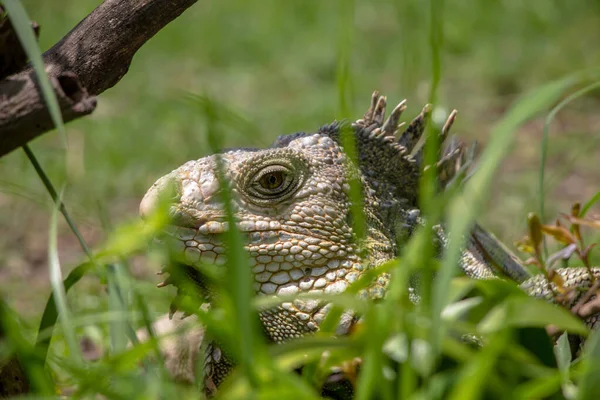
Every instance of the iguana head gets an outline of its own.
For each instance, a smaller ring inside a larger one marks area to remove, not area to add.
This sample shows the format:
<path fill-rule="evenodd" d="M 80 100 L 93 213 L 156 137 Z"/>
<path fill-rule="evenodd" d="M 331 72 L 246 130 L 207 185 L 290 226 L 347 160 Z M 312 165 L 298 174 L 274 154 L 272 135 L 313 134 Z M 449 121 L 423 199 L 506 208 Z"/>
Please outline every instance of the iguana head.
<path fill-rule="evenodd" d="M 420 152 L 413 151 L 423 131 L 429 110 L 427 106 L 402 134 L 396 138 L 399 116 L 405 107 L 403 101 L 394 109 L 388 119 L 384 120 L 386 99 L 374 92 L 369 109 L 363 118 L 348 126 L 355 135 L 358 157 L 357 164 L 350 161 L 341 143 L 343 124 L 334 123 L 323 127 L 315 133 L 300 133 L 279 137 L 270 148 L 234 150 L 188 162 L 157 181 L 148 191 L 139 207 L 142 216 L 151 213 L 164 190 L 173 190 L 170 211 L 174 227 L 169 232 L 189 265 L 199 262 L 224 265 L 227 259 L 227 249 L 220 236 L 229 228 L 223 203 L 222 185 L 228 185 L 235 222 L 246 243 L 245 248 L 250 257 L 256 293 L 268 295 L 288 295 L 302 292 L 331 293 L 343 292 L 367 268 L 393 258 L 396 254 L 395 229 L 402 213 L 416 205 L 418 179 L 422 168 Z M 280 341 L 316 330 L 327 309 L 317 301 L 297 301 L 283 304 L 277 309 L 261 313 L 262 321 L 273 328 L 267 330 L 273 340 Z M 351 176 L 361 182 L 366 233 L 362 241 L 358 241 L 353 231 L 349 192 Z M 442 171 L 455 170 L 463 155 L 462 147 L 447 151 L 440 165 Z M 445 137 L 452 121 L 454 112 L 442 132 Z M 384 289 L 385 280 L 373 289 Z"/>

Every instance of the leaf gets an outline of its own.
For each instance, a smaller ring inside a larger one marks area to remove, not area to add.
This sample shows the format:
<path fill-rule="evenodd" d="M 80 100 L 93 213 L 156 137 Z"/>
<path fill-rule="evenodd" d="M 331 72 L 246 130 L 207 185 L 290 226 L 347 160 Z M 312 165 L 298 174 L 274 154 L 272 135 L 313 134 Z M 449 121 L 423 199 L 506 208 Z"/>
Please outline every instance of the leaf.
<path fill-rule="evenodd" d="M 571 211 L 571 215 L 574 217 L 579 217 L 579 216 L 581 209 L 581 204 L 577 202 L 573 204 Z M 572 225 L 572 229 L 573 233 L 577 239 L 579 241 L 583 240 L 582 239 L 580 232 L 580 228 L 579 224 L 575 223 L 573 224 Z"/>
<path fill-rule="evenodd" d="M 462 317 L 469 311 L 483 302 L 483 299 L 480 297 L 473 297 L 452 303 L 445 307 L 442 313 L 442 318 L 447 321 L 455 321 Z"/>
<path fill-rule="evenodd" d="M 485 334 L 499 331 L 507 328 L 524 327 L 545 327 L 549 325 L 553 325 L 562 330 L 566 330 L 573 333 L 587 336 L 588 330 L 582 321 L 563 308 L 544 300 L 526 296 L 516 296 L 509 298 L 491 310 L 485 318 L 478 324 L 478 331 Z"/>
<path fill-rule="evenodd" d="M 579 218 L 571 216 L 565 215 L 565 217 L 569 222 L 587 226 L 598 229 L 600 229 L 600 220 L 594 219 L 589 219 Z"/>
<path fill-rule="evenodd" d="M 572 356 L 571 350 L 568 338 L 568 333 L 564 332 L 559 338 L 556 342 L 554 349 L 555 354 L 558 367 L 561 374 L 561 378 L 563 383 L 563 386 L 570 383 L 569 378 L 569 370 L 571 362 Z"/>
<path fill-rule="evenodd" d="M 353 350 L 352 347 L 355 344 L 346 337 L 335 337 L 307 336 L 296 340 L 271 346 L 268 349 L 270 354 L 275 360 L 278 367 L 285 370 L 292 370 L 301 366 L 308 361 L 319 361 L 325 352 L 330 351 L 341 350 L 347 354 L 351 354 Z"/>
<path fill-rule="evenodd" d="M 541 225 L 541 231 L 553 237 L 557 241 L 568 245 L 577 242 L 577 239 L 573 236 L 569 230 L 562 226 L 556 225 L 555 226 L 551 225 Z"/>
<path fill-rule="evenodd" d="M 534 213 L 530 213 L 528 216 L 529 237 L 534 248 L 534 251 L 540 262 L 541 260 L 541 254 L 540 252 L 543 239 L 542 228 L 541 230 L 542 225 L 538 216 Z"/>

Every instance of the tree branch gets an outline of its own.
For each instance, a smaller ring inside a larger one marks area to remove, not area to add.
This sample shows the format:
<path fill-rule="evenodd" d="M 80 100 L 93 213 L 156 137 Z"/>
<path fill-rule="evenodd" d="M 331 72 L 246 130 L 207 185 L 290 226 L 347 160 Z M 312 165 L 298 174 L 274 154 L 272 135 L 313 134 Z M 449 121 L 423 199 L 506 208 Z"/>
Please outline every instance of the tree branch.
<path fill-rule="evenodd" d="M 67 122 L 92 112 L 96 104 L 95 96 L 116 84 L 126 73 L 134 55 L 141 46 L 167 24 L 198 0 L 106 0 L 83 20 L 61 40 L 43 55 L 46 68 L 58 97 L 64 121 Z M 29 141 L 53 128 L 48 111 L 40 94 L 35 74 L 28 68 L 0 82 L 0 157 L 23 145 Z"/>

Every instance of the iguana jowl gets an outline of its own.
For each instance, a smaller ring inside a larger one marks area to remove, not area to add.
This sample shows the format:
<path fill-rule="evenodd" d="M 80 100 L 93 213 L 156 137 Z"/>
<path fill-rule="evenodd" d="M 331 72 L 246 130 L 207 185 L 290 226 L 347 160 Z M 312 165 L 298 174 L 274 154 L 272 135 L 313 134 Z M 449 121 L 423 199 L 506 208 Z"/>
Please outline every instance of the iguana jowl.
<path fill-rule="evenodd" d="M 176 188 L 170 212 L 176 227 L 171 233 L 190 264 L 198 261 L 220 265 L 226 263 L 226 250 L 219 237 L 228 227 L 221 199 L 216 163 L 219 156 L 232 196 L 232 205 L 238 229 L 243 233 L 251 260 L 255 293 L 265 295 L 289 295 L 299 293 L 341 293 L 366 270 L 396 257 L 399 251 L 399 235 L 419 222 L 414 211 L 417 207 L 419 177 L 422 171 L 422 149 L 414 149 L 423 133 L 430 111 L 429 105 L 398 135 L 400 113 L 405 109 L 405 102 L 399 103 L 385 120 L 386 99 L 375 91 L 366 115 L 349 126 L 338 123 L 323 126 L 315 133 L 298 133 L 279 137 L 268 149 L 234 150 L 188 162 L 157 181 L 148 191 L 139 207 L 142 217 L 154 210 L 158 197 L 169 187 Z M 271 341 L 280 342 L 316 331 L 330 307 L 318 301 L 297 300 L 260 313 L 262 323 Z M 466 275 L 479 279 L 493 278 L 499 273 L 477 248 L 481 241 L 469 238 L 459 265 Z M 451 144 L 440 155 L 438 166 L 440 188 L 444 188 L 465 162 L 465 147 Z M 360 179 L 366 229 L 364 237 L 358 240 L 352 228 L 349 193 L 349 177 Z M 501 272 L 520 282 L 528 278 L 526 271 L 499 248 L 483 243 L 485 249 L 500 262 Z M 207 369 L 209 382 L 217 384 L 222 380 L 230 365 L 228 360 L 208 356 Z M 535 276 L 521 286 L 530 294 L 552 299 L 552 291 L 543 279 Z M 357 165 L 353 164 L 344 151 L 341 138 L 344 128 L 353 130 L 358 154 Z M 586 269 L 561 272 L 568 275 L 567 284 L 589 287 L 590 280 Z M 370 287 L 367 294 L 373 298 L 383 297 L 390 277 L 383 273 Z M 345 334 L 356 320 L 352 313 L 344 314 L 338 330 L 338 334 Z M 455 116 L 453 111 L 441 132 L 440 143 L 446 138 Z M 442 248 L 445 243 L 443 231 L 438 227 L 437 234 Z M 588 323 L 596 324 L 595 318 Z"/>

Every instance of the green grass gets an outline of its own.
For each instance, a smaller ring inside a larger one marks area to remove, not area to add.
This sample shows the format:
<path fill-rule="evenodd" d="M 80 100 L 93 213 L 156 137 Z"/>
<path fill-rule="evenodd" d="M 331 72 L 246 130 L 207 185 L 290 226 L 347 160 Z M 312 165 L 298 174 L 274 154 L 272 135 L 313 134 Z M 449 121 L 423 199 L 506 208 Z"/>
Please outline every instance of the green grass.
<path fill-rule="evenodd" d="M 220 398 L 286 398 L 318 398 L 312 385 L 328 373 L 325 367 L 359 356 L 364 359 L 356 398 L 592 398 L 596 363 L 587 358 L 570 365 L 564 339 L 554 350 L 541 327 L 550 322 L 577 330 L 581 327 L 564 311 L 541 304 L 502 282 L 476 283 L 454 278 L 460 239 L 476 217 L 509 243 L 526 232 L 526 212 L 540 209 L 540 173 L 545 172 L 545 214 L 548 218 L 574 200 L 585 204 L 598 190 L 599 174 L 593 160 L 598 157 L 597 91 L 577 99 L 576 90 L 599 79 L 589 72 L 600 65 L 596 42 L 600 34 L 600 8 L 596 2 L 449 1 L 350 1 L 256 2 L 214 0 L 195 5 L 139 50 L 127 75 L 116 87 L 101 95 L 96 113 L 66 126 L 69 147 L 65 150 L 56 131 L 30 144 L 53 184 L 64 189 L 62 198 L 96 257 L 88 264 L 76 239 L 60 217 L 24 153 L 19 150 L 0 160 L 0 228 L 0 277 L 8 283 L 0 291 L 11 310 L 0 309 L 8 339 L 0 348 L 0 357 L 14 350 L 21 355 L 37 394 L 51 396 L 54 387 L 83 396 L 101 395 L 126 399 L 165 396 L 197 398 L 195 390 L 171 383 L 161 365 L 155 342 L 127 347 L 133 329 L 145 325 L 166 311 L 174 291 L 152 288 L 165 254 L 147 250 L 147 241 L 164 223 L 160 216 L 144 225 L 137 221 L 137 205 L 146 189 L 159 177 L 188 160 L 200 158 L 220 147 L 264 147 L 280 134 L 312 130 L 336 118 L 357 118 L 356 110 L 364 110 L 373 88 L 388 95 L 388 101 L 410 100 L 407 115 L 415 114 L 429 100 L 442 110 L 459 109 L 456 131 L 462 139 L 482 142 L 480 169 L 461 192 L 441 198 L 430 191 L 433 175 L 425 174 L 422 205 L 431 225 L 445 214 L 453 244 L 441 263 L 438 278 L 427 288 L 421 305 L 408 302 L 407 283 L 410 271 L 435 268 L 427 229 L 419 230 L 399 259 L 381 267 L 395 274 L 389 297 L 379 304 L 364 303 L 346 295 L 329 299 L 337 305 L 362 311 L 365 325 L 354 336 L 334 339 L 326 333 L 279 346 L 265 345 L 255 324 L 255 304 L 250 301 L 248 277 L 242 268 L 243 252 L 235 252 L 228 274 L 213 276 L 221 300 L 210 313 L 197 313 L 210 334 L 220 337 L 242 366 L 220 393 Z M 23 1 L 28 14 L 41 25 L 40 46 L 44 51 L 97 5 L 97 0 L 46 1 Z M 548 141 L 545 170 L 539 168 L 543 117 L 571 92 L 575 101 L 557 107 Z M 82 361 L 74 339 L 85 335 L 106 349 L 98 362 Z M 51 285 L 60 313 L 55 329 L 57 315 L 49 305 L 36 351 L 32 348 Z M 481 332 L 487 344 L 481 349 L 460 341 L 460 333 Z M 599 335 L 593 335 L 583 353 L 592 356 L 598 352 Z M 58 280 L 77 265 L 67 284 L 68 296 L 64 299 Z M 459 301 L 465 293 L 477 290 L 473 301 Z M 239 238 L 232 232 L 227 243 L 239 248 Z M 292 372 L 293 368 L 308 364 L 302 377 Z M 362 279 L 350 289 L 355 292 L 369 282 Z M 331 351 L 327 362 L 320 359 L 324 349 Z M 48 348 L 46 373 L 41 369 Z"/>

